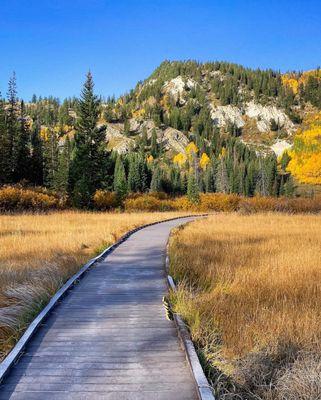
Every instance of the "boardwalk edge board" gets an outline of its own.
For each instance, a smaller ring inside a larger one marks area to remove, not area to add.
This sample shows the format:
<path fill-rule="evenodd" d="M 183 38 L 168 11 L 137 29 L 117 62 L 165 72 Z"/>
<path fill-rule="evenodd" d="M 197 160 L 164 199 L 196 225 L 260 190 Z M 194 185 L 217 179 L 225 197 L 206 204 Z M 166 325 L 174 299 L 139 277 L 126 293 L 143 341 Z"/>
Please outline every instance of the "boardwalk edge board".
<path fill-rule="evenodd" d="M 200 400 L 215 400 L 212 389 L 206 377 L 197 355 L 196 350 L 192 341 L 188 330 L 186 326 L 181 317 L 177 314 L 173 312 L 173 317 L 178 330 L 179 336 L 183 344 L 187 357 L 188 362 L 194 379 L 196 383 L 198 394 Z M 166 248 L 166 259 L 165 264 L 167 276 L 168 285 L 173 291 L 177 290 L 175 283 L 173 279 L 169 274 L 169 243 L 171 235 L 170 234 Z"/>
<path fill-rule="evenodd" d="M 37 330 L 39 326 L 63 297 L 73 286 L 77 281 L 83 277 L 85 273 L 89 271 L 92 266 L 99 261 L 104 258 L 109 254 L 134 233 L 147 227 L 170 221 L 192 217 L 201 215 L 185 215 L 187 216 L 175 217 L 143 225 L 133 229 L 124 234 L 119 240 L 107 248 L 97 256 L 89 260 L 86 264 L 82 266 L 80 270 L 70 278 L 66 282 L 54 295 L 46 306 L 35 318 L 30 324 L 27 329 L 16 344 L 11 351 L 0 364 L 0 383 L 1 383 L 12 367 L 19 358 L 28 343 Z"/>

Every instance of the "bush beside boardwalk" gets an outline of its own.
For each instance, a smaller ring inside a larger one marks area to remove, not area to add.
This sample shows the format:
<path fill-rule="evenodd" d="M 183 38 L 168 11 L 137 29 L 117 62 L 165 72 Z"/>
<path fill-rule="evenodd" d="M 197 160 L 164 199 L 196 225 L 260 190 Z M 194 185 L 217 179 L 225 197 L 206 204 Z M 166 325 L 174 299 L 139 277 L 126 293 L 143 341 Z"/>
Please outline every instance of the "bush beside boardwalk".
<path fill-rule="evenodd" d="M 198 202 L 194 203 L 189 200 L 187 196 L 173 197 L 169 196 L 164 193 L 157 193 L 143 194 L 135 193 L 127 195 L 124 199 L 120 199 L 114 192 L 100 190 L 95 193 L 93 199 L 94 209 L 102 211 L 111 211 L 117 209 L 132 212 L 194 211 L 195 212 L 227 212 L 238 211 L 242 213 L 252 213 L 274 211 L 278 212 L 297 213 L 316 213 L 321 211 L 321 196 L 313 198 L 261 197 L 263 196 L 245 197 L 234 194 L 213 193 L 211 194 L 200 194 Z M 41 188 L 27 188 L 7 186 L 0 189 L 0 212 L 42 211 L 57 210 L 70 208 L 67 198 L 61 197 L 57 193 Z"/>

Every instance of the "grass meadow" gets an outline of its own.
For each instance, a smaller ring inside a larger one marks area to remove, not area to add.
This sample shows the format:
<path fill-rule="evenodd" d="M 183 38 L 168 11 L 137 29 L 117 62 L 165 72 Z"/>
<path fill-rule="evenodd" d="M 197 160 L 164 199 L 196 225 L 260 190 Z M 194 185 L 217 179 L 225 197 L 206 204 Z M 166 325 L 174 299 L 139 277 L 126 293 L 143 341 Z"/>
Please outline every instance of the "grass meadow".
<path fill-rule="evenodd" d="M 320 398 L 321 386 L 321 215 L 292 215 L 272 213 L 247 215 L 221 213 L 189 224 L 175 232 L 170 245 L 171 273 L 179 284 L 178 294 L 172 294 L 174 310 L 180 313 L 189 325 L 193 338 L 219 399 L 309 400 Z"/>

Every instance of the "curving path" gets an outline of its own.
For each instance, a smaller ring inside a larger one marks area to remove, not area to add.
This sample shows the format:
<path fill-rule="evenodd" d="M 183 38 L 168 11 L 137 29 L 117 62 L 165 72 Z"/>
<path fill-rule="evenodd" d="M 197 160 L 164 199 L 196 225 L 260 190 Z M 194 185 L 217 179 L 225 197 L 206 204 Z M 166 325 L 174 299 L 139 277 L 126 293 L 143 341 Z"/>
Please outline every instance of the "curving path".
<path fill-rule="evenodd" d="M 0 387 L 0 399 L 25 400 L 75 400 L 193 400 L 198 398 L 194 381 L 179 341 L 174 323 L 166 319 L 162 298 L 167 291 L 166 276 L 164 269 L 164 259 L 167 240 L 171 229 L 194 218 L 186 218 L 166 222 L 145 228 L 133 234 L 102 261 L 94 266 L 53 311 L 28 344 L 25 352 Z"/>

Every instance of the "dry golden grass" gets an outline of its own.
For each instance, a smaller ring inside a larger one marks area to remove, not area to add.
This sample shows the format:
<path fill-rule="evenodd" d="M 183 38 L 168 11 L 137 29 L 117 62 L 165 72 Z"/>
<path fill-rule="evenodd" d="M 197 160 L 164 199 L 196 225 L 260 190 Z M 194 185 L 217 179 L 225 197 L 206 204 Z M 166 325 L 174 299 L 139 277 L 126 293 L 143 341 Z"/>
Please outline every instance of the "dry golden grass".
<path fill-rule="evenodd" d="M 282 399 L 290 399 L 292 395 L 288 391 L 284 398 L 275 388 L 275 392 L 261 387 L 271 384 L 276 375 L 285 388 L 289 382 L 284 383 L 284 376 L 292 376 L 287 366 L 286 375 L 279 376 L 280 370 L 303 354 L 313 355 L 314 365 L 316 353 L 321 355 L 321 261 L 320 257 L 321 243 L 321 215 L 298 215 L 264 214 L 245 216 L 234 214 L 220 214 L 190 224 L 178 232 L 171 244 L 171 272 L 176 279 L 184 283 L 174 299 L 176 311 L 180 312 L 190 325 L 193 338 L 203 351 L 212 367 L 217 367 L 240 384 L 246 384 L 249 391 L 255 392 L 252 398 L 247 392 L 247 398 Z M 317 389 L 321 394 L 321 383 L 319 379 Z M 301 399 L 311 399 L 311 392 Z M 320 357 L 317 362 L 320 370 Z M 261 389 L 254 390 L 255 385 Z M 293 388 L 293 383 L 287 386 Z"/>
<path fill-rule="evenodd" d="M 55 212 L 48 214 L 0 215 L 0 266 L 1 270 L 0 283 L 0 358 L 10 348 L 35 313 L 39 311 L 53 294 L 65 280 L 78 270 L 81 265 L 94 255 L 113 243 L 121 236 L 129 230 L 141 225 L 182 215 L 182 213 L 97 213 L 71 211 L 65 212 Z"/>

